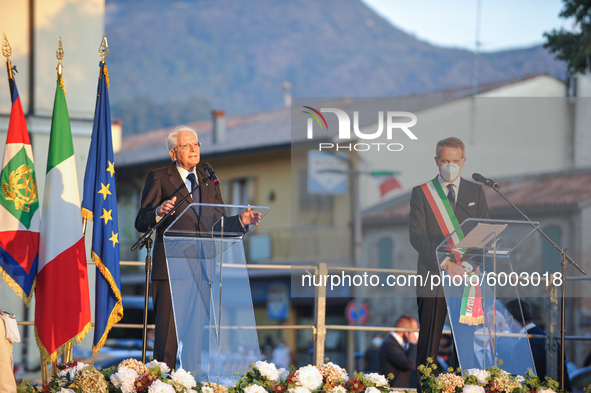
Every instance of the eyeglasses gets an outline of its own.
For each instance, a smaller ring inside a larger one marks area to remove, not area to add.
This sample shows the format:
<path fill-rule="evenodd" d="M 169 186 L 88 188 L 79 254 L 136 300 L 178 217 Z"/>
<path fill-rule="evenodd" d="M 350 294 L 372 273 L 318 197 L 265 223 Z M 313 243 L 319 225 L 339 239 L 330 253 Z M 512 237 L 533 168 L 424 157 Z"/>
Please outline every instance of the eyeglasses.
<path fill-rule="evenodd" d="M 176 146 L 176 148 L 180 148 L 179 147 L 184 149 L 187 148 L 196 148 L 201 146 L 201 143 L 199 142 L 193 142 L 191 143 L 187 143 L 181 144 Z"/>

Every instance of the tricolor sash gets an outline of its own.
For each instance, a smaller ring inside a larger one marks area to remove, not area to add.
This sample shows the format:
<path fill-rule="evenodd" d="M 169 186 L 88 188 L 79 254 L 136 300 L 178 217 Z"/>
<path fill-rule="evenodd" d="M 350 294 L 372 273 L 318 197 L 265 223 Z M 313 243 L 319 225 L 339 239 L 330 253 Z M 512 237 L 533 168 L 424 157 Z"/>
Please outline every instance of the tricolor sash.
<path fill-rule="evenodd" d="M 436 176 L 431 182 L 420 185 L 434 214 L 441 230 L 449 245 L 453 247 L 463 239 L 464 235 L 450 203 Z M 470 281 L 470 276 L 478 274 L 474 272 L 469 272 L 466 278 L 466 286 L 464 290 L 461 306 L 460 318 L 459 322 L 470 325 L 478 325 L 484 323 L 484 318 L 482 308 L 480 287 L 477 285 L 472 285 Z M 456 260 L 457 264 L 461 264 L 461 255 L 454 251 L 454 256 Z M 478 282 L 478 280 L 473 281 Z"/>

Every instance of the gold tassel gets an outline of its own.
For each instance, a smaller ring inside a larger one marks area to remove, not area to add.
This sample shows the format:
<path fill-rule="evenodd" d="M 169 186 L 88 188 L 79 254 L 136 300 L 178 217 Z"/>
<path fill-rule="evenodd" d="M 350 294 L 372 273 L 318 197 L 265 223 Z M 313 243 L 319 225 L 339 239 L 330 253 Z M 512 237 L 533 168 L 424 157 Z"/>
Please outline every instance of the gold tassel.
<path fill-rule="evenodd" d="M 36 278 L 34 279 L 30 295 L 28 297 L 24 291 L 14 280 L 11 276 L 0 267 L 0 276 L 10 289 L 14 291 L 17 296 L 22 299 L 27 308 L 29 306 L 32 298 L 35 291 L 36 283 Z"/>
<path fill-rule="evenodd" d="M 116 323 L 120 321 L 123 316 L 123 310 L 121 294 L 110 271 L 106 267 L 102 261 L 96 253 L 92 250 L 91 256 L 99 271 L 107 281 L 117 300 L 117 302 L 110 315 L 104 332 L 98 343 L 93 346 L 93 355 L 96 356 L 105 343 L 109 332 Z"/>
<path fill-rule="evenodd" d="M 35 336 L 37 345 L 43 358 L 48 364 L 57 362 L 58 358 L 66 353 L 69 345 L 74 346 L 78 345 L 91 330 L 91 324 L 92 323 L 88 322 L 80 333 L 79 333 L 73 338 L 69 340 L 56 349 L 51 355 L 48 352 L 40 340 L 36 324 L 35 327 Z"/>
<path fill-rule="evenodd" d="M 473 317 L 465 316 L 461 315 L 460 318 L 459 322 L 465 324 L 473 326 L 479 325 L 484 323 L 484 316 Z"/>

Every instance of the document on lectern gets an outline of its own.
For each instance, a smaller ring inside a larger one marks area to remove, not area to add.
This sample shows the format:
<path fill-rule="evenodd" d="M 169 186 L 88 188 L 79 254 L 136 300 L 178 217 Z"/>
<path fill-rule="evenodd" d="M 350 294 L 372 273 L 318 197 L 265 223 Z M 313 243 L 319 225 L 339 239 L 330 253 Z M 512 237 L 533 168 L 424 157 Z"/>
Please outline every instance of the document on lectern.
<path fill-rule="evenodd" d="M 476 227 L 469 232 L 455 247 L 460 248 L 484 248 L 497 237 L 498 238 L 500 233 L 507 227 L 507 224 L 496 224 L 478 223 Z"/>

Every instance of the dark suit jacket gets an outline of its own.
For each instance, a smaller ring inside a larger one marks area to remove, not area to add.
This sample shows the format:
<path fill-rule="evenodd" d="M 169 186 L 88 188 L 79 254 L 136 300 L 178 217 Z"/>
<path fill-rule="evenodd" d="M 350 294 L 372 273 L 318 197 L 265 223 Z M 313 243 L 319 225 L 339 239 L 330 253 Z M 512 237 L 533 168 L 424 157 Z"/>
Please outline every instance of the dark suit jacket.
<path fill-rule="evenodd" d="M 140 232 L 145 232 L 156 224 L 156 209 L 165 201 L 177 196 L 177 203 L 190 193 L 178 171 L 175 163 L 166 167 L 153 170 L 147 174 L 141 200 L 141 206 L 135 221 L 135 228 Z M 191 196 L 179 206 L 175 213 L 167 218 L 157 229 L 153 250 L 153 259 L 152 280 L 168 280 L 168 272 L 166 266 L 166 259 L 163 241 L 163 232 L 193 201 Z M 188 212 L 175 223 L 174 228 L 196 232 L 211 231 L 213 222 L 210 218 L 213 214 L 199 216 L 193 212 Z M 220 188 L 210 180 L 200 186 L 200 203 L 223 204 Z M 243 231 L 237 216 L 227 218 L 225 227 L 229 231 Z M 203 170 L 196 169 L 199 184 L 207 176 Z M 220 216 L 225 214 L 224 208 L 217 208 L 215 215 Z"/>
<path fill-rule="evenodd" d="M 436 253 L 437 246 L 445 239 L 434 214 L 423 191 L 419 185 L 413 188 L 410 202 L 409 227 L 410 242 L 415 249 L 419 253 L 418 260 L 418 273 L 425 277 L 428 271 L 432 274 L 439 274 L 439 268 L 437 264 Z M 488 208 L 484 192 L 481 186 L 461 178 L 459 188 L 455 210 L 455 214 L 460 224 L 468 218 L 488 218 Z"/>
<path fill-rule="evenodd" d="M 416 368 L 417 346 L 414 344 L 410 344 L 408 350 L 405 350 L 391 334 L 383 341 L 379 351 L 379 370 L 381 375 L 388 376 L 391 372 L 395 376 L 393 380 L 390 380 L 390 387 L 409 388 L 417 388 L 417 382 L 415 368 Z"/>

